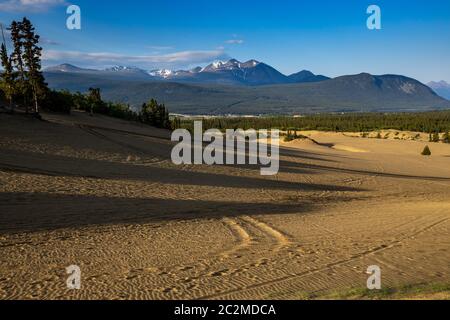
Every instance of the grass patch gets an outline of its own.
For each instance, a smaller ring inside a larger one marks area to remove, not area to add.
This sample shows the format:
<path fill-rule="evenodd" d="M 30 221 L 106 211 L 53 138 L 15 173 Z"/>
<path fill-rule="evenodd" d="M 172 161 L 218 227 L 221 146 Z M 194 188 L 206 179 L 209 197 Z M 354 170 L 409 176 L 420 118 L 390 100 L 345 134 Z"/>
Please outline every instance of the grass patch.
<path fill-rule="evenodd" d="M 450 300 L 450 284 L 417 284 L 415 285 L 408 285 L 397 287 L 389 287 L 378 290 L 369 290 L 365 288 L 355 288 L 344 291 L 331 292 L 327 294 L 316 297 L 316 299 L 356 300 L 391 300 L 414 299 L 441 299 Z"/>
<path fill-rule="evenodd" d="M 304 291 L 298 292 L 289 299 L 292 300 L 450 300 L 450 284 L 440 284 L 435 283 L 431 284 L 420 284 L 406 285 L 395 287 L 387 287 L 380 290 L 369 290 L 366 288 L 351 288 L 338 291 L 331 291 L 315 293 L 309 293 Z M 269 299 L 276 299 L 281 296 L 284 296 L 284 293 L 278 292 L 268 296 Z"/>

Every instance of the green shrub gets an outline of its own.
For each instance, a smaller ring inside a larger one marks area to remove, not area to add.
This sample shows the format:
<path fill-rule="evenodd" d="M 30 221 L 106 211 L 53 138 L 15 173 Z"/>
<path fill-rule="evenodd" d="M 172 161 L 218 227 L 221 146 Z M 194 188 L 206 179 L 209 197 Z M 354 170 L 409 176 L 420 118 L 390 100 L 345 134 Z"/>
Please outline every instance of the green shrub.
<path fill-rule="evenodd" d="M 449 131 L 446 131 L 443 137 L 443 142 L 446 143 L 450 143 L 450 135 Z"/>
<path fill-rule="evenodd" d="M 429 147 L 427 146 L 425 146 L 425 147 L 421 154 L 424 156 L 431 156 L 431 151 Z"/>
<path fill-rule="evenodd" d="M 70 113 L 74 105 L 72 96 L 70 92 L 66 91 L 59 91 L 49 90 L 41 104 L 44 109 L 49 111 L 56 112 L 66 113 Z"/>
<path fill-rule="evenodd" d="M 435 132 L 432 136 L 432 142 L 438 142 L 440 141 L 439 132 Z"/>

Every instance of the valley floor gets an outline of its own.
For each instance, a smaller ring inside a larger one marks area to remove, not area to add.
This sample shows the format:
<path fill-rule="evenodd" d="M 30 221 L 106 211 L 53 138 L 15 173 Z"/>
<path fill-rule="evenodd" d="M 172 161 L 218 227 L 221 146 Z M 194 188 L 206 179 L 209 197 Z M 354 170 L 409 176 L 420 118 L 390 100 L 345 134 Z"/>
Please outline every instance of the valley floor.
<path fill-rule="evenodd" d="M 174 166 L 169 159 L 172 146 L 168 132 L 106 117 L 75 113 L 70 116 L 44 114 L 44 121 L 0 113 L 0 299 L 263 299 L 366 298 L 363 294 L 350 294 L 366 287 L 368 265 L 381 266 L 383 289 L 435 285 L 439 289 L 391 297 L 432 298 L 449 298 L 450 269 L 450 145 L 429 143 L 433 156 L 420 156 L 426 142 L 357 138 L 335 133 L 306 132 L 315 141 L 296 141 L 282 145 L 280 173 L 274 177 L 261 177 L 256 166 Z M 82 271 L 81 290 L 67 290 L 66 266 L 78 265 Z"/>

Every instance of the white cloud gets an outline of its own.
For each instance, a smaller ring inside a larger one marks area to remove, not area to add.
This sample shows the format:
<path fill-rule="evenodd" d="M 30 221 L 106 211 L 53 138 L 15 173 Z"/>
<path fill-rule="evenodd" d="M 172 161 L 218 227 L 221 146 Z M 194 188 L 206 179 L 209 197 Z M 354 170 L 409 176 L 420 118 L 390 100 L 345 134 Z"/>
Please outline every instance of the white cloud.
<path fill-rule="evenodd" d="M 34 12 L 45 11 L 54 6 L 63 5 L 67 4 L 66 0 L 0 0 L 0 11 L 13 12 Z"/>
<path fill-rule="evenodd" d="M 233 39 L 225 41 L 225 43 L 230 44 L 243 44 L 244 42 L 244 40 L 240 39 Z"/>
<path fill-rule="evenodd" d="M 226 55 L 223 50 L 199 51 L 184 51 L 158 55 L 130 55 L 107 52 L 90 52 L 68 51 L 47 50 L 43 52 L 43 58 L 46 63 L 51 62 L 56 62 L 60 63 L 64 62 L 76 64 L 96 66 L 114 65 L 139 66 L 148 68 L 156 66 L 173 67 L 195 64 L 199 64 L 226 57 Z"/>

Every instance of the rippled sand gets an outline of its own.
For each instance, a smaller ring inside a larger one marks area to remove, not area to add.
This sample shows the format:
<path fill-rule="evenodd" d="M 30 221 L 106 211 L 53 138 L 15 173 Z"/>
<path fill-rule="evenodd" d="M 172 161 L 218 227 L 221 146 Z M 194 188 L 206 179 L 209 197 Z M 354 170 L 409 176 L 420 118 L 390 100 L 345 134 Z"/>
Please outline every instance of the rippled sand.
<path fill-rule="evenodd" d="M 398 288 L 409 285 L 450 283 L 450 145 L 386 139 L 369 139 L 334 133 L 308 132 L 310 140 L 282 144 L 280 173 L 275 177 L 261 177 L 256 166 L 175 166 L 169 160 L 171 145 L 168 132 L 101 116 L 90 117 L 80 112 L 70 116 L 44 115 L 45 121 L 0 114 L 0 299 L 293 299 L 329 297 L 330 293 L 365 287 L 367 266 L 378 265 L 382 268 L 382 286 Z M 80 266 L 82 273 L 82 290 L 67 290 L 65 267 L 74 264 Z M 413 298 L 446 298 L 446 291 L 431 294 L 416 294 Z M 426 143 L 434 154 L 430 157 L 419 156 Z"/>

